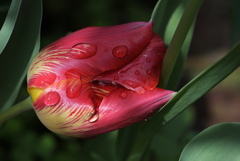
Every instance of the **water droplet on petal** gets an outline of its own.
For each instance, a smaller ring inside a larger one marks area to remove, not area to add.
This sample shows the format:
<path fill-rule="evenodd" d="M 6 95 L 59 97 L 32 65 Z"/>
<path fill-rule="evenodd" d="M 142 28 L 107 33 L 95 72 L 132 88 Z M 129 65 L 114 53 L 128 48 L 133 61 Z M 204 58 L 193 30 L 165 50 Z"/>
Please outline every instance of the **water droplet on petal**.
<path fill-rule="evenodd" d="M 147 57 L 146 62 L 150 63 L 148 62 L 151 62 L 151 60 L 152 59 L 148 58 Z"/>
<path fill-rule="evenodd" d="M 132 38 L 129 38 L 129 42 L 133 41 L 132 40 Z"/>
<path fill-rule="evenodd" d="M 140 73 L 139 69 L 138 71 L 137 69 L 135 72 L 136 75 L 139 75 Z"/>
<path fill-rule="evenodd" d="M 85 44 L 78 44 L 72 47 L 71 52 L 70 52 L 73 56 L 74 58 L 78 59 L 82 59 L 89 58 L 95 55 L 97 50 L 97 47 L 95 45 L 91 44 L 87 44 L 83 43 Z"/>
<path fill-rule="evenodd" d="M 133 81 L 129 80 L 125 80 L 123 81 L 122 82 L 122 83 L 127 85 L 133 88 L 135 88 L 139 85 Z"/>
<path fill-rule="evenodd" d="M 119 78 L 120 77 L 116 76 L 115 75 L 114 80 L 118 80 Z"/>
<path fill-rule="evenodd" d="M 45 105 L 48 106 L 52 106 L 57 104 L 57 102 L 58 104 L 60 100 L 60 96 L 57 92 L 53 91 L 52 92 L 48 92 L 44 97 L 44 101 L 43 99 Z"/>
<path fill-rule="evenodd" d="M 68 85 L 66 89 L 66 94 L 68 98 L 78 98 L 80 96 L 82 87 L 81 84 L 80 80 L 75 80 L 73 81 L 69 80 L 68 83 Z"/>
<path fill-rule="evenodd" d="M 151 75 L 152 74 L 152 70 L 150 69 L 145 72 L 149 75 Z"/>
<path fill-rule="evenodd" d="M 136 44 L 133 42 L 131 42 L 132 47 L 134 45 Z"/>
<path fill-rule="evenodd" d="M 103 50 L 106 52 L 108 52 L 108 49 L 106 48 Z"/>
<path fill-rule="evenodd" d="M 139 86 L 134 89 L 135 91 L 136 92 L 140 94 L 142 94 L 146 92 L 144 88 L 141 86 Z"/>
<path fill-rule="evenodd" d="M 86 120 L 88 120 L 92 117 L 93 113 L 90 112 L 86 114 L 84 118 Z"/>
<path fill-rule="evenodd" d="M 97 113 L 88 121 L 91 123 L 97 121 L 99 117 L 99 114 Z"/>
<path fill-rule="evenodd" d="M 127 95 L 125 92 L 122 92 L 120 95 L 121 98 L 124 99 L 128 96 Z"/>
<path fill-rule="evenodd" d="M 114 48 L 112 54 L 116 57 L 121 58 L 125 56 L 126 56 L 128 50 L 126 46 L 118 46 Z"/>

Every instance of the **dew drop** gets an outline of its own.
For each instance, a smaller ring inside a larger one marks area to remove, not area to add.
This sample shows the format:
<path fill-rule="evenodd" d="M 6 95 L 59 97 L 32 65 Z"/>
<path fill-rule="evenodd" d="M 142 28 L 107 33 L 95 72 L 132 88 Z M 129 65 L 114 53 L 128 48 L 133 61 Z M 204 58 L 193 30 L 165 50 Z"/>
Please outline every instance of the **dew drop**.
<path fill-rule="evenodd" d="M 108 52 L 108 49 L 106 48 L 103 50 L 106 52 Z"/>
<path fill-rule="evenodd" d="M 99 113 L 97 113 L 88 121 L 91 123 L 97 121 L 99 117 Z"/>
<path fill-rule="evenodd" d="M 132 38 L 129 38 L 129 42 L 133 41 L 132 40 Z"/>
<path fill-rule="evenodd" d="M 115 105 L 113 104 L 111 105 L 112 109 Z"/>
<path fill-rule="evenodd" d="M 151 60 L 152 59 L 148 58 L 147 57 L 146 62 L 150 63 L 148 62 L 151 62 Z"/>
<path fill-rule="evenodd" d="M 134 45 L 136 44 L 133 42 L 131 42 L 132 47 Z"/>
<path fill-rule="evenodd" d="M 137 93 L 142 94 L 146 92 L 144 88 L 141 86 L 139 86 L 134 89 Z"/>
<path fill-rule="evenodd" d="M 152 70 L 150 69 L 145 72 L 149 75 L 151 75 L 152 74 Z"/>
<path fill-rule="evenodd" d="M 93 113 L 87 113 L 84 118 L 86 120 L 88 120 L 92 117 Z"/>
<path fill-rule="evenodd" d="M 119 78 L 120 77 L 116 76 L 115 75 L 114 80 L 118 80 Z"/>
<path fill-rule="evenodd" d="M 139 75 L 140 73 L 139 69 L 138 71 L 137 69 L 135 72 L 136 75 Z"/>
<path fill-rule="evenodd" d="M 97 50 L 97 47 L 95 45 L 91 44 L 87 44 L 83 43 L 85 44 L 78 44 L 72 47 L 71 52 L 70 52 L 73 56 L 74 58 L 78 59 L 82 59 L 89 58 L 95 55 Z"/>
<path fill-rule="evenodd" d="M 121 58 L 125 56 L 126 56 L 127 52 L 127 50 L 128 50 L 126 46 L 118 46 L 114 48 L 112 54 L 116 57 Z"/>
<path fill-rule="evenodd" d="M 128 96 L 127 95 L 125 92 L 122 92 L 120 95 L 121 98 L 124 99 Z"/>
<path fill-rule="evenodd" d="M 66 89 L 66 94 L 68 98 L 78 98 L 80 96 L 82 88 L 80 80 L 76 81 L 70 81 L 69 80 L 68 85 Z"/>
<path fill-rule="evenodd" d="M 48 92 L 44 97 L 44 101 L 43 99 L 45 105 L 48 106 L 52 106 L 57 104 L 57 102 L 58 104 L 60 100 L 60 96 L 57 92 L 53 91 L 50 91 L 52 92 Z"/>
<path fill-rule="evenodd" d="M 130 80 L 125 80 L 121 83 L 126 84 L 129 86 L 133 88 L 135 88 L 139 85 L 134 82 Z"/>

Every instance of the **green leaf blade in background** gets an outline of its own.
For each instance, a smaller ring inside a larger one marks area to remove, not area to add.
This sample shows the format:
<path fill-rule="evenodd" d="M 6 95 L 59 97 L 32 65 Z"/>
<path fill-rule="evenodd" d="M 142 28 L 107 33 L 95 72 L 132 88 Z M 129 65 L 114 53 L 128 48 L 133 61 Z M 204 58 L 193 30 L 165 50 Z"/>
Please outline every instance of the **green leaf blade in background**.
<path fill-rule="evenodd" d="M 153 30 L 161 36 L 166 46 L 169 46 L 180 20 L 186 7 L 188 0 L 184 0 L 180 1 L 176 0 L 172 0 L 168 1 L 164 0 L 160 0 L 156 5 L 152 14 L 152 18 L 154 23 Z M 182 75 L 183 66 L 185 62 L 188 52 L 192 38 L 194 25 L 196 23 L 193 23 L 187 35 L 180 51 L 179 55 L 176 55 L 177 59 L 176 63 L 172 65 L 174 65 L 173 70 L 170 76 L 169 81 L 165 89 L 176 90 L 177 88 Z"/>
<path fill-rule="evenodd" d="M 190 30 L 192 25 L 193 25 L 199 10 L 202 4 L 203 0 L 189 0 L 186 5 L 186 7 L 181 17 L 181 19 L 172 38 L 170 43 L 163 61 L 161 74 L 160 76 L 159 83 L 161 88 L 165 88 L 168 87 L 168 83 L 172 73 L 175 65 L 180 53 L 185 40 Z"/>
<path fill-rule="evenodd" d="M 198 99 L 214 87 L 230 74 L 237 68 L 240 66 L 240 41 L 238 44 L 225 56 L 217 62 L 201 73 L 181 89 L 163 108 L 151 119 L 147 122 L 145 124 L 141 131 L 149 136 L 153 136 L 157 129 L 164 125 L 175 117 L 188 107 Z"/>
<path fill-rule="evenodd" d="M 0 56 L 0 72 L 1 76 L 0 83 L 0 107 L 1 111 L 3 111 L 10 107 L 14 102 L 17 96 L 18 92 L 25 77 L 28 69 L 28 67 L 35 54 L 37 54 L 39 50 L 40 29 L 42 14 L 42 4 L 41 0 L 31 1 L 33 0 L 22 0 L 17 17 L 16 22 L 14 27 L 10 38 L 6 46 Z M 0 39 L 2 44 L 5 40 Z M 19 3 L 17 0 L 12 3 Z"/>
<path fill-rule="evenodd" d="M 236 42 L 240 40 L 240 23 L 239 19 L 240 13 L 239 7 L 240 5 L 240 1 L 238 0 L 231 0 L 229 1 L 230 5 L 230 22 L 231 26 L 230 35 L 230 42 L 231 46 L 235 45 Z"/>
<path fill-rule="evenodd" d="M 221 124 L 215 125 L 203 131 L 199 134 L 187 144 L 182 153 L 180 157 L 180 161 L 239 161 L 240 159 L 240 155 L 239 151 L 240 147 L 240 124 L 238 123 L 225 123 Z"/>
<path fill-rule="evenodd" d="M 19 0 L 13 0 L 9 9 L 9 11 L 5 21 L 0 31 L 0 55 L 6 46 L 9 40 L 14 28 L 16 22 L 20 7 L 21 3 L 21 1 Z"/>

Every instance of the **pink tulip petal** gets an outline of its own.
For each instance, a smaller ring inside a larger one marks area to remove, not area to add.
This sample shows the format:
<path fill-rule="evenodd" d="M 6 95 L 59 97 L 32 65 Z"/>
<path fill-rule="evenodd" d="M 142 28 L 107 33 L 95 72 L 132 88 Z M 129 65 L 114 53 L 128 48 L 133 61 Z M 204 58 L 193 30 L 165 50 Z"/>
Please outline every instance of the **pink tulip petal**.
<path fill-rule="evenodd" d="M 73 128 L 71 132 L 66 134 L 75 137 L 83 137 L 96 136 L 100 134 L 112 131 L 117 129 L 122 128 L 130 124 L 146 119 L 157 111 L 167 102 L 174 96 L 175 92 L 158 88 L 152 90 L 148 90 L 143 94 L 138 94 L 133 91 L 128 90 L 123 88 L 119 88 L 112 91 L 108 96 L 104 98 L 99 108 L 98 115 L 98 121 L 90 123 L 77 127 L 70 127 Z M 84 129 L 88 129 L 88 131 L 84 132 Z"/>
<path fill-rule="evenodd" d="M 161 66 L 166 50 L 165 46 L 160 37 L 156 34 L 154 34 L 152 39 L 151 40 L 149 45 L 144 49 L 142 53 L 129 63 L 126 65 L 118 69 L 112 71 L 108 71 L 94 78 L 93 80 L 97 80 L 99 81 L 104 80 L 113 81 L 127 88 L 137 92 L 138 93 L 144 93 L 146 88 L 151 90 L 156 87 L 158 83 L 161 69 Z"/>

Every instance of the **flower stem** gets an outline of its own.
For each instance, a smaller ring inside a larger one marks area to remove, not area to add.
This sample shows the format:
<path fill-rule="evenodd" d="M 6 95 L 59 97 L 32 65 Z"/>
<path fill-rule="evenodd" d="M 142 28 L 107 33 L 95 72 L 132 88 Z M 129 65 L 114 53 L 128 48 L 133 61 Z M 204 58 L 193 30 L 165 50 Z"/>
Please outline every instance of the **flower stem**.
<path fill-rule="evenodd" d="M 172 39 L 169 45 L 167 52 L 163 61 L 162 70 L 160 77 L 160 85 L 162 88 L 166 88 L 168 84 L 169 79 L 171 75 L 175 64 L 183 44 L 186 37 L 192 24 L 193 23 L 200 8 L 203 1 L 204 0 L 189 0 L 185 10 L 179 23 Z"/>
<path fill-rule="evenodd" d="M 1 124 L 7 120 L 21 113 L 30 109 L 32 109 L 32 102 L 31 97 L 29 97 L 27 98 L 21 102 L 13 106 L 5 111 L 1 113 L 0 114 L 0 124 Z"/>

